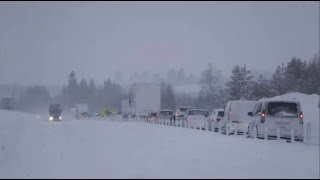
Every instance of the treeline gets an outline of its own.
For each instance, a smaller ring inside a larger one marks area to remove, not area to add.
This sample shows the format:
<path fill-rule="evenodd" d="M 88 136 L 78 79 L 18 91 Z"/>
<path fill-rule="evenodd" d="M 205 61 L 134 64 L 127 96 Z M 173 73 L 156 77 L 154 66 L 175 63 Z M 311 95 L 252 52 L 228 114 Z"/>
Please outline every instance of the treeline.
<path fill-rule="evenodd" d="M 174 109 L 178 105 L 191 105 L 200 108 L 211 110 L 215 108 L 223 108 L 229 100 L 258 100 L 262 98 L 266 98 L 293 92 L 298 92 L 308 94 L 320 94 L 320 59 L 318 55 L 308 62 L 297 58 L 293 58 L 286 64 L 282 64 L 277 67 L 272 76 L 268 78 L 261 74 L 257 77 L 253 75 L 246 65 L 241 66 L 237 64 L 232 70 L 232 75 L 225 84 L 221 74 L 223 73 L 213 65 L 209 63 L 207 67 L 201 74 L 198 81 L 201 90 L 197 96 L 192 96 L 186 93 L 176 93 L 172 85 L 177 79 L 173 81 L 165 80 L 161 79 L 161 108 L 166 109 Z M 36 86 L 28 87 L 19 97 L 16 105 L 17 109 L 30 112 L 32 108 L 35 109 L 42 108 L 46 109 L 50 103 L 60 103 L 68 107 L 73 107 L 77 104 L 81 103 L 88 104 L 91 110 L 96 111 L 103 107 L 107 107 L 114 108 L 121 111 L 121 100 L 127 97 L 127 92 L 117 83 L 109 79 L 104 81 L 103 85 L 97 86 L 93 80 L 88 81 L 82 78 L 79 83 L 73 70 L 68 77 L 68 82 L 63 87 L 60 94 L 55 97 L 51 97 L 47 89 L 43 86 Z M 170 74 L 168 71 L 168 79 L 175 76 L 173 69 Z M 183 79 L 184 75 L 183 70 L 181 70 L 179 80 Z"/>
<path fill-rule="evenodd" d="M 201 90 L 197 98 L 193 98 L 185 96 L 183 99 L 193 103 L 193 105 L 203 108 L 209 109 L 218 108 L 223 108 L 228 101 L 233 100 L 258 100 L 262 98 L 266 98 L 293 92 L 298 92 L 308 94 L 320 94 L 320 57 L 318 55 L 308 62 L 294 57 L 286 65 L 282 64 L 277 67 L 270 79 L 266 78 L 262 73 L 258 77 L 254 77 L 246 65 L 241 66 L 237 65 L 233 68 L 231 78 L 224 84 L 221 83 L 221 72 L 211 65 L 213 64 L 209 64 L 207 69 L 202 72 L 200 80 Z M 181 101 L 177 102 L 181 104 Z"/>
<path fill-rule="evenodd" d="M 61 93 L 55 97 L 51 97 L 46 87 L 42 86 L 34 86 L 28 87 L 26 91 L 20 94 L 19 98 L 17 102 L 17 109 L 22 111 L 29 112 L 35 112 L 41 110 L 47 110 L 50 103 L 51 104 L 58 103 L 62 105 L 67 108 L 71 108 L 76 106 L 76 104 L 88 104 L 91 111 L 99 111 L 103 107 L 113 108 L 120 110 L 121 101 L 126 95 L 126 94 L 120 85 L 113 81 L 108 78 L 108 80 L 105 80 L 102 86 L 97 87 L 94 81 L 87 82 L 83 77 L 79 83 L 76 77 L 76 74 L 72 71 L 69 76 L 67 84 L 62 87 Z"/>
<path fill-rule="evenodd" d="M 46 87 L 42 86 L 30 86 L 32 87 L 28 87 L 25 91 L 20 93 L 19 98 L 20 99 L 16 100 L 16 109 L 21 111 L 25 112 L 38 113 L 36 112 L 47 110 L 48 108 L 49 103 L 53 100 L 52 99 Z"/>
<path fill-rule="evenodd" d="M 68 84 L 63 86 L 61 94 L 57 98 L 59 102 L 70 107 L 75 107 L 76 104 L 88 104 L 90 109 L 94 111 L 99 111 L 103 107 L 107 107 L 111 108 L 120 109 L 121 104 L 121 100 L 125 97 L 125 93 L 121 86 L 115 82 L 110 80 L 111 79 L 105 80 L 102 86 L 97 87 L 94 81 L 92 80 L 88 83 L 85 79 L 81 79 L 81 80 L 78 84 L 77 80 L 76 75 L 73 71 L 69 74 Z"/>

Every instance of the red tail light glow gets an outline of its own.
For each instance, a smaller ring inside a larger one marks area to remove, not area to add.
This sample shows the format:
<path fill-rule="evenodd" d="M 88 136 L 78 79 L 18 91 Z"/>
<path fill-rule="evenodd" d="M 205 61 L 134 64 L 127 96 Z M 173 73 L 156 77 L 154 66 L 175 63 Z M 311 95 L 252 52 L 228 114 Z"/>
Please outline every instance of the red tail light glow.
<path fill-rule="evenodd" d="M 265 121 L 265 116 L 266 116 L 265 112 L 262 112 L 261 115 L 261 123 L 264 123 Z"/>
<path fill-rule="evenodd" d="M 303 117 L 304 117 L 302 112 L 300 112 L 299 119 L 300 124 L 303 124 Z"/>

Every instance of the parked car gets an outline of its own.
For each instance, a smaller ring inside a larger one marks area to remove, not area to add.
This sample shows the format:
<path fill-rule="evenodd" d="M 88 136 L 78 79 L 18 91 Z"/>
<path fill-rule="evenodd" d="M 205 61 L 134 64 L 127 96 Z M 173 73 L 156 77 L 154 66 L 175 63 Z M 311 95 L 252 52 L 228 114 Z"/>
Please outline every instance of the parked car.
<path fill-rule="evenodd" d="M 173 110 L 165 109 L 163 110 L 162 110 L 159 112 L 157 117 L 161 119 L 172 119 L 173 117 L 174 111 Z"/>
<path fill-rule="evenodd" d="M 85 119 L 89 118 L 88 113 L 89 112 L 82 112 L 81 114 L 81 118 L 84 119 Z"/>
<path fill-rule="evenodd" d="M 191 106 L 177 106 L 173 116 L 173 120 L 174 124 L 180 124 L 179 121 L 184 119 L 184 115 L 185 115 L 188 109 L 195 109 L 195 107 Z"/>
<path fill-rule="evenodd" d="M 160 111 L 157 116 L 158 119 L 163 119 L 170 120 L 170 124 L 171 126 L 174 125 L 173 121 L 174 111 L 169 109 L 164 109 Z"/>
<path fill-rule="evenodd" d="M 157 117 L 157 112 L 150 112 L 147 114 L 147 118 L 150 119 L 151 122 L 154 122 Z"/>
<path fill-rule="evenodd" d="M 125 119 L 129 118 L 129 114 L 127 113 L 122 113 L 122 118 Z"/>
<path fill-rule="evenodd" d="M 94 117 L 94 113 L 92 112 L 88 112 L 87 115 L 88 118 L 90 118 Z"/>
<path fill-rule="evenodd" d="M 211 114 L 209 120 L 209 130 L 212 130 L 211 127 L 213 127 L 213 130 L 216 130 L 220 127 L 218 127 L 220 120 L 223 118 L 224 114 L 224 109 L 214 109 Z"/>
<path fill-rule="evenodd" d="M 185 125 L 190 128 L 197 128 L 206 129 L 206 126 L 209 120 L 209 116 L 210 114 L 208 110 L 202 109 L 188 109 L 184 117 L 186 121 L 185 120 L 186 124 L 183 124 L 183 126 Z"/>
<path fill-rule="evenodd" d="M 224 111 L 224 116 L 221 121 L 220 119 L 220 124 L 222 131 L 226 134 L 228 128 L 228 130 L 229 134 L 227 135 L 234 134 L 236 130 L 237 132 L 241 134 L 243 133 L 247 133 L 249 124 L 252 120 L 248 115 L 247 115 L 249 111 L 252 111 L 257 103 L 257 101 L 237 100 L 233 101 L 228 102 Z"/>
<path fill-rule="evenodd" d="M 275 138 L 277 137 L 278 129 L 280 129 L 280 138 L 289 139 L 291 138 L 291 130 L 294 130 L 294 134 L 295 140 L 302 141 L 304 136 L 303 119 L 303 113 L 301 107 L 300 102 L 295 100 L 270 100 L 266 99 L 258 102 L 253 111 L 248 113 L 249 116 L 253 118 L 252 122 L 250 123 L 249 130 L 249 137 L 254 137 L 253 130 L 256 126 L 257 137 L 262 139 L 265 135 L 265 128 L 267 128 L 268 137 Z"/>

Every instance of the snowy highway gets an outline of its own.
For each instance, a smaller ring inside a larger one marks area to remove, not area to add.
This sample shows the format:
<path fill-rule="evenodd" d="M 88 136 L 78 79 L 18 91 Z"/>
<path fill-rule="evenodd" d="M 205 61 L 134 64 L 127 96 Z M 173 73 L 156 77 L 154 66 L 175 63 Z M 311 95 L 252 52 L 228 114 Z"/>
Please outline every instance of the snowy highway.
<path fill-rule="evenodd" d="M 80 120 L 66 119 L 61 122 L 48 122 L 44 119 L 31 115 L 16 112 L 0 111 L 1 116 L 0 127 L 0 178 L 319 178 L 319 145 L 307 145 L 300 143 L 293 144 L 276 141 L 266 141 L 236 137 L 229 137 L 216 133 L 164 126 L 139 122 L 119 122 L 99 119 L 95 120 Z"/>

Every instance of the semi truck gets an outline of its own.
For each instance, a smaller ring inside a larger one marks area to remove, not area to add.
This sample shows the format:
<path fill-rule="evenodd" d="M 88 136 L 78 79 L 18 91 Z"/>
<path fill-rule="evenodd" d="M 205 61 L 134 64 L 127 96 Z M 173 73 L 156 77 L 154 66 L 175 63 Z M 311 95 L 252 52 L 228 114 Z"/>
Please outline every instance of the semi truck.
<path fill-rule="evenodd" d="M 139 117 L 147 117 L 148 113 L 157 112 L 159 112 L 161 107 L 161 91 L 160 84 L 152 83 L 136 83 L 132 85 L 132 86 L 129 93 L 129 105 L 132 110 L 132 113 Z"/>
<path fill-rule="evenodd" d="M 60 104 L 51 104 L 49 107 L 49 121 L 61 121 L 62 119 L 61 112 L 62 114 L 62 109 Z"/>

